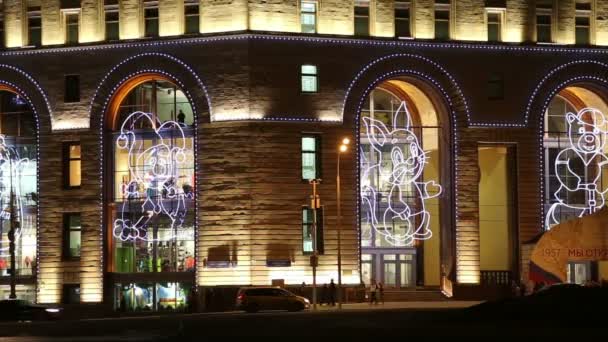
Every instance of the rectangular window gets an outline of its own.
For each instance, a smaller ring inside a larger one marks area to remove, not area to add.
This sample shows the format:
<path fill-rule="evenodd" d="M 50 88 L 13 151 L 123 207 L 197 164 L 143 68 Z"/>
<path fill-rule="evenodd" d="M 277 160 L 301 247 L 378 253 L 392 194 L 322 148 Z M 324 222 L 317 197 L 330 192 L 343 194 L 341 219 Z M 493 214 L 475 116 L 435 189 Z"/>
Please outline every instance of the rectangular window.
<path fill-rule="evenodd" d="M 188 2 L 190 3 L 185 3 L 185 30 L 186 34 L 197 34 L 200 32 L 199 25 L 199 6 L 198 2 L 194 3 Z"/>
<path fill-rule="evenodd" d="M 106 9 L 105 16 L 105 20 L 106 40 L 110 41 L 119 40 L 119 14 L 118 9 Z"/>
<path fill-rule="evenodd" d="M 488 42 L 498 42 L 502 41 L 502 24 L 504 12 L 492 11 L 489 11 L 486 13 L 487 19 Z"/>
<path fill-rule="evenodd" d="M 355 24 L 354 30 L 356 36 L 369 36 L 369 1 L 362 1 L 358 0 L 355 1 L 354 14 L 354 26 Z"/>
<path fill-rule="evenodd" d="M 301 65 L 301 91 L 305 93 L 314 93 L 318 91 L 318 80 L 317 67 L 314 65 Z"/>
<path fill-rule="evenodd" d="M 302 207 L 302 221 L 303 243 L 303 252 L 306 254 L 312 254 L 314 250 L 313 239 L 314 226 L 313 221 L 313 210 L 308 207 Z M 323 254 L 324 252 L 323 218 L 323 207 L 316 210 L 317 225 L 316 234 L 317 250 L 318 254 Z"/>
<path fill-rule="evenodd" d="M 64 259 L 75 259 L 80 258 L 81 252 L 81 217 L 80 213 L 65 213 L 64 216 L 64 234 L 63 253 Z"/>
<path fill-rule="evenodd" d="M 314 179 L 320 179 L 321 177 L 320 167 L 321 157 L 320 153 L 321 149 L 320 142 L 320 136 L 315 135 L 302 136 L 301 146 L 302 162 L 302 179 L 308 181 Z"/>
<path fill-rule="evenodd" d="M 146 7 L 145 10 L 145 37 L 158 37 L 159 34 L 158 9 L 157 7 Z"/>
<path fill-rule="evenodd" d="M 66 189 L 79 188 L 81 184 L 81 147 L 80 143 L 76 142 L 69 142 L 64 145 L 64 184 Z"/>
<path fill-rule="evenodd" d="M 317 29 L 316 27 L 317 5 L 317 1 L 301 1 L 301 18 L 300 16 L 301 24 L 301 33 L 316 33 Z"/>
<path fill-rule="evenodd" d="M 578 10 L 575 20 L 576 27 L 575 28 L 575 41 L 577 45 L 590 45 L 590 32 L 591 34 L 590 25 L 590 16 L 588 12 L 580 13 Z"/>
<path fill-rule="evenodd" d="M 436 8 L 435 13 L 435 39 L 442 40 L 449 40 L 450 36 L 450 21 L 449 23 L 450 14 L 449 7 L 443 6 Z"/>
<path fill-rule="evenodd" d="M 551 35 L 552 27 L 552 22 L 550 14 L 540 14 L 536 16 L 537 42 L 548 43 L 552 42 L 552 33 Z"/>
<path fill-rule="evenodd" d="M 494 73 L 489 76 L 487 87 L 488 99 L 491 100 L 500 100 L 504 99 L 504 82 L 503 75 L 498 73 Z"/>
<path fill-rule="evenodd" d="M 411 38 L 411 30 L 410 21 L 411 23 L 410 14 L 410 6 L 409 2 L 397 1 L 395 3 L 395 36 L 399 38 L 404 37 Z"/>
<path fill-rule="evenodd" d="M 33 46 L 41 46 L 41 18 L 38 12 L 36 16 L 33 15 L 28 17 L 28 45 Z"/>
<path fill-rule="evenodd" d="M 80 17 L 79 13 L 65 13 L 66 33 L 66 44 L 77 44 L 79 39 L 79 17 Z"/>
<path fill-rule="evenodd" d="M 65 75 L 64 101 L 65 103 L 80 102 L 80 94 L 79 75 Z"/>

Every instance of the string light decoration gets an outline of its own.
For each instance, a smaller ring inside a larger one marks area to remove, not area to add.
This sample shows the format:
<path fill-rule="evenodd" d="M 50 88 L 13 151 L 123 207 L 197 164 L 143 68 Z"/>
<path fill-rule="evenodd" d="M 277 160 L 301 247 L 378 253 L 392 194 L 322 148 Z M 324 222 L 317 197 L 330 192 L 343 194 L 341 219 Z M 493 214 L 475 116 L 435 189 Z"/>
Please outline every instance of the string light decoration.
<path fill-rule="evenodd" d="M 187 211 L 187 200 L 194 200 L 194 187 L 186 182 L 183 187 L 179 187 L 177 183 L 183 165 L 188 162 L 187 154 L 193 153 L 186 145 L 186 136 L 183 129 L 184 125 L 174 121 L 157 122 L 152 114 L 138 111 L 128 115 L 121 126 L 119 135 L 116 139 L 116 149 L 128 151 L 128 169 L 130 180 L 121 186 L 122 206 L 119 214 L 120 218 L 115 220 L 113 226 L 113 235 L 123 241 L 163 241 L 185 237 L 188 233 L 182 230 Z M 162 236 L 154 236 L 148 232 L 149 226 L 161 216 L 169 218 L 170 234 Z M 139 138 L 141 134 L 136 132 L 137 127 L 152 127 L 154 138 L 145 140 Z M 146 146 L 150 141 L 152 145 Z"/>
<path fill-rule="evenodd" d="M 362 117 L 365 128 L 365 141 L 360 144 L 360 170 L 361 174 L 360 195 L 362 205 L 365 209 L 364 220 L 391 245 L 410 245 L 416 240 L 425 240 L 432 237 L 432 233 L 429 228 L 430 220 L 430 213 L 426 210 L 425 201 L 440 195 L 442 190 L 441 186 L 434 181 L 422 181 L 423 172 L 428 159 L 411 127 L 411 116 L 404 100 L 393 114 L 393 120 L 390 129 L 381 121 L 368 117 Z M 363 149 L 364 144 L 369 146 L 369 158 Z M 395 227 L 400 227 L 403 231 L 398 233 Z M 383 194 L 388 188 L 388 194 L 385 199 Z M 384 156 L 388 153 L 390 160 Z M 373 180 L 378 181 L 375 185 Z"/>
<path fill-rule="evenodd" d="M 555 158 L 555 176 L 559 182 L 559 186 L 553 195 L 556 202 L 551 205 L 545 217 L 545 226 L 547 230 L 560 222 L 560 217 L 564 211 L 572 216 L 581 217 L 592 213 L 602 208 L 605 203 L 605 196 L 608 192 L 608 184 L 602 184 L 603 171 L 608 164 L 608 157 L 604 152 L 608 135 L 608 120 L 602 112 L 593 108 L 585 108 L 576 113 L 567 113 L 565 117 L 566 122 L 569 146 L 561 150 Z M 575 199 L 581 199 L 580 203 L 576 203 Z"/>

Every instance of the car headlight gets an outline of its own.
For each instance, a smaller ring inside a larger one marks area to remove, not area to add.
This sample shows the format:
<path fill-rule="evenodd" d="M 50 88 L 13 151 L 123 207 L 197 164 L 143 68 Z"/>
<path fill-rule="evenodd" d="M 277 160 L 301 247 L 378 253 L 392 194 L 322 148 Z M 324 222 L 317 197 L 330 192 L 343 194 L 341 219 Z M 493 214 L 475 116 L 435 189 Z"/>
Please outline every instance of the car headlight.
<path fill-rule="evenodd" d="M 304 302 L 307 304 L 310 304 L 310 301 L 306 298 L 304 298 Z"/>
<path fill-rule="evenodd" d="M 60 309 L 54 308 L 48 308 L 44 310 L 47 312 L 52 313 L 56 313 L 60 312 Z"/>

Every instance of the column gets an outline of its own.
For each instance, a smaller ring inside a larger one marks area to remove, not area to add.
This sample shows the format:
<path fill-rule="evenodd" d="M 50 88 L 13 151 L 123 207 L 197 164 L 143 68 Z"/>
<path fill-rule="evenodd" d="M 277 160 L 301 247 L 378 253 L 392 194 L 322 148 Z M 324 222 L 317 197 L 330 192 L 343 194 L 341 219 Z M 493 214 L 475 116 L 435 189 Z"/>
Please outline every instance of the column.
<path fill-rule="evenodd" d="M 105 23 L 104 0 L 81 0 L 81 14 L 80 27 L 79 42 L 84 43 L 100 41 L 105 40 Z"/>
<path fill-rule="evenodd" d="M 5 44 L 7 48 L 16 47 L 20 47 L 27 44 L 27 5 L 25 0 L 4 0 L 4 18 Z"/>
<path fill-rule="evenodd" d="M 119 0 L 119 35 L 120 39 L 134 39 L 144 37 L 144 11 L 143 0 Z"/>
<path fill-rule="evenodd" d="M 184 0 L 159 0 L 159 36 L 174 36 L 183 34 L 185 29 Z"/>

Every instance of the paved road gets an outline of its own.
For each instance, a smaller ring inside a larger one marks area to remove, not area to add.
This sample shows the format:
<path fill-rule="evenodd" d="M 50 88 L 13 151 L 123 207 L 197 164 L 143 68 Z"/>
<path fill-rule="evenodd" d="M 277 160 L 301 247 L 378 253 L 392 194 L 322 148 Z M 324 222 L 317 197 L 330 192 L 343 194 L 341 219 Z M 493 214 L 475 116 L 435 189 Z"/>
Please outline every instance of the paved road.
<path fill-rule="evenodd" d="M 387 336 L 450 336 L 478 335 L 495 336 L 527 336 L 542 335 L 571 336 L 593 335 L 606 336 L 605 325 L 594 325 L 587 320 L 583 321 L 565 320 L 571 324 L 565 324 L 550 317 L 536 321 L 522 320 L 494 321 L 488 317 L 481 319 L 469 317 L 460 309 L 385 309 L 361 307 L 353 310 L 291 313 L 271 312 L 252 314 L 236 313 L 157 316 L 71 321 L 41 322 L 0 325 L 0 335 L 13 337 L 0 338 L 0 341 L 148 341 L 201 341 L 214 336 L 230 337 L 234 336 L 259 337 L 285 336 L 300 337 L 329 336 L 340 337 L 371 338 L 375 339 Z"/>

